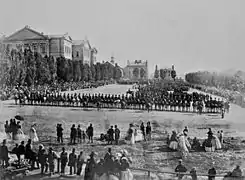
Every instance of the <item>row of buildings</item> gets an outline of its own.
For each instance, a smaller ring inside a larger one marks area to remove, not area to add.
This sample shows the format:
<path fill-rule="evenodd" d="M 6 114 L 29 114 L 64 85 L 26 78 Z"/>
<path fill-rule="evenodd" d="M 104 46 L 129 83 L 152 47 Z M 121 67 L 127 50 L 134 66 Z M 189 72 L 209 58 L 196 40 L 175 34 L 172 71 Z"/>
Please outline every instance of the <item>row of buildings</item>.
<path fill-rule="evenodd" d="M 90 65 L 95 63 L 96 61 L 97 49 L 91 46 L 89 41 L 87 39 L 83 40 L 74 40 L 70 37 L 68 33 L 63 34 L 59 35 L 47 35 L 41 32 L 41 33 L 33 29 L 28 26 L 26 26 L 9 36 L 4 38 L 2 41 L 4 46 L 8 46 L 8 48 L 13 49 L 23 50 L 29 48 L 34 52 L 38 52 L 43 56 L 47 55 L 48 56 L 52 56 L 56 58 L 61 56 L 71 60 L 79 60 L 86 64 Z"/>
<path fill-rule="evenodd" d="M 43 56 L 52 56 L 55 58 L 61 57 L 65 57 L 66 59 L 82 61 L 83 63 L 88 65 L 95 64 L 97 60 L 96 56 L 98 52 L 96 48 L 92 47 L 90 43 L 86 38 L 83 40 L 74 40 L 70 37 L 68 33 L 63 34 L 59 35 L 48 35 L 37 31 L 33 29 L 26 25 L 25 27 L 17 31 L 11 35 L 7 37 L 1 39 L 2 44 L 4 47 L 3 49 L 9 48 L 9 50 L 13 49 L 22 50 L 29 48 L 34 52 L 38 52 Z M 123 74 L 123 78 L 128 79 L 135 79 L 133 80 L 142 79 L 148 79 L 148 62 L 143 60 L 139 60 L 129 61 L 128 59 L 126 67 L 122 68 Z M 110 63 L 115 66 L 115 62 L 114 57 L 111 57 Z"/>

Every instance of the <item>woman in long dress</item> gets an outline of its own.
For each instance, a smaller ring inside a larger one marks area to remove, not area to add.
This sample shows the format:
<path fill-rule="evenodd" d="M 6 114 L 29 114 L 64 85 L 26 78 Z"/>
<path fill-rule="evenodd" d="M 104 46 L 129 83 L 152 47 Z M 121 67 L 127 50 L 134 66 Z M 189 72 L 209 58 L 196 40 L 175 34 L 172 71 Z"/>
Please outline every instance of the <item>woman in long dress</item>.
<path fill-rule="evenodd" d="M 120 180 L 133 180 L 133 175 L 131 171 L 129 169 L 129 163 L 127 158 L 125 157 L 124 156 L 121 160 L 121 167 Z"/>
<path fill-rule="evenodd" d="M 16 139 L 19 140 L 24 140 L 25 138 L 24 132 L 23 132 L 21 128 L 20 121 L 18 121 L 17 124 L 17 132 Z"/>
<path fill-rule="evenodd" d="M 184 159 L 186 157 L 189 151 L 188 148 L 190 144 L 189 143 L 187 139 L 184 134 L 180 134 L 178 139 L 179 141 L 179 149 L 181 153 L 181 155 Z"/>
<path fill-rule="evenodd" d="M 169 148 L 173 150 L 177 150 L 178 146 L 177 134 L 176 131 L 172 131 L 172 134 L 170 140 Z"/>
<path fill-rule="evenodd" d="M 222 147 L 222 146 L 219 139 L 216 135 L 213 135 L 214 145 L 214 146 L 216 150 L 220 150 Z"/>
<path fill-rule="evenodd" d="M 130 138 L 131 145 L 135 144 L 135 133 L 134 129 L 130 128 L 132 129 L 131 140 Z"/>
<path fill-rule="evenodd" d="M 39 139 L 37 135 L 35 127 L 37 125 L 35 124 L 31 126 L 30 132 L 29 136 L 30 134 L 30 140 L 31 138 L 32 142 L 38 142 L 39 140 Z"/>

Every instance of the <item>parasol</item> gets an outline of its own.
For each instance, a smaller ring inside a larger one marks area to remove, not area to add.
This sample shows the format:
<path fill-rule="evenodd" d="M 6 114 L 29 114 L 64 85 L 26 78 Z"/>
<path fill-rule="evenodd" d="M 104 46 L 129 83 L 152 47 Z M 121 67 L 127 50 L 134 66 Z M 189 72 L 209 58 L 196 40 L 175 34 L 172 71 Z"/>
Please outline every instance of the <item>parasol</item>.
<path fill-rule="evenodd" d="M 24 118 L 22 116 L 18 115 L 17 116 L 16 114 L 15 119 L 22 121 L 24 121 Z"/>

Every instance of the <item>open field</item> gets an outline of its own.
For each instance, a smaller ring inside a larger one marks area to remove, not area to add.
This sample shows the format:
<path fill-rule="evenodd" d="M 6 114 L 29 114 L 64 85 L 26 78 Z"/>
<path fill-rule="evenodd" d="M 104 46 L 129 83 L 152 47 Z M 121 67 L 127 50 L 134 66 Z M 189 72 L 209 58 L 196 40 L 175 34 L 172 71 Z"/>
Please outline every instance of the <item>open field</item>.
<path fill-rule="evenodd" d="M 56 123 L 62 123 L 64 128 L 64 137 L 69 137 L 71 124 L 80 124 L 83 130 L 92 122 L 97 138 L 101 133 L 105 133 L 109 125 L 115 125 L 117 124 L 124 136 L 128 128 L 129 123 L 134 122 L 138 124 L 142 121 L 146 122 L 151 121 L 153 125 L 153 135 L 154 141 L 150 142 L 137 143 L 136 145 L 132 146 L 125 144 L 118 146 L 112 146 L 113 153 L 123 148 L 127 149 L 130 153 L 133 159 L 132 167 L 136 167 L 159 170 L 173 170 L 177 164 L 179 156 L 178 152 L 168 152 L 166 146 L 166 132 L 170 132 L 174 129 L 179 131 L 183 130 L 184 126 L 188 126 L 189 130 L 189 137 L 206 138 L 207 128 L 211 127 L 215 132 L 222 129 L 225 133 L 226 137 L 239 137 L 244 135 L 244 121 L 245 114 L 244 109 L 232 104 L 230 113 L 226 115 L 224 119 L 221 119 L 220 115 L 201 115 L 186 113 L 162 112 L 152 112 L 129 110 L 111 110 L 109 109 L 97 111 L 96 109 L 76 108 L 44 107 L 24 106 L 21 107 L 12 105 L 13 101 L 8 101 L 0 103 L 0 126 L 1 134 L 4 134 L 4 122 L 17 114 L 24 116 L 25 120 L 22 125 L 24 132 L 28 134 L 31 124 L 36 123 L 38 135 L 43 137 L 56 136 Z M 187 167 L 189 171 L 194 165 L 198 172 L 206 173 L 212 161 L 216 164 L 218 172 L 227 171 L 234 167 L 234 163 L 245 160 L 244 145 L 234 141 L 238 146 L 226 145 L 232 147 L 234 151 L 209 153 L 199 152 L 191 152 L 188 159 L 182 161 Z M 106 146 L 102 143 L 97 141 L 91 146 L 86 144 L 71 146 L 65 145 L 70 151 L 72 147 L 76 147 L 77 151 L 83 150 L 87 156 L 92 150 L 98 152 L 98 157 L 102 157 L 109 146 Z M 123 93 L 131 86 L 117 85 L 111 85 L 90 90 L 86 90 L 87 92 L 114 93 Z M 55 146 L 55 150 L 60 151 L 62 146 Z M 5 138 L 2 135 L 0 139 Z"/>

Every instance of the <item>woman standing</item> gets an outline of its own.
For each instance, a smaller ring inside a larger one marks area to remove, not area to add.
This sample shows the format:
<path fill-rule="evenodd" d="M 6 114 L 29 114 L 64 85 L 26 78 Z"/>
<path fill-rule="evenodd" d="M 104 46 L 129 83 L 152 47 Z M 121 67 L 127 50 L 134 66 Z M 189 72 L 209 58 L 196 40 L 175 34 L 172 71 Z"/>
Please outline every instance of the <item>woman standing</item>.
<path fill-rule="evenodd" d="M 35 130 L 36 124 L 33 124 L 31 127 L 29 137 L 30 135 L 30 140 L 31 138 L 32 142 L 38 142 L 39 140 L 38 136 L 37 135 L 36 128 Z"/>

